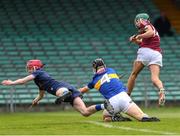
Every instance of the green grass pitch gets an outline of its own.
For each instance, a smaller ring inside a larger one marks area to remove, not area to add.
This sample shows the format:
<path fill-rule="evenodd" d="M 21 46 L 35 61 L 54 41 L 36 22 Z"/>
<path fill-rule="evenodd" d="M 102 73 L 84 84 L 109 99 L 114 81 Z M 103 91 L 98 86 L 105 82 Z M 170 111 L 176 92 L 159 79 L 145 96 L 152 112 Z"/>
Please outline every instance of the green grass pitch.
<path fill-rule="evenodd" d="M 45 135 L 103 135 L 159 135 L 180 135 L 180 108 L 171 108 L 167 107 L 165 108 L 157 108 L 143 109 L 146 113 L 152 116 L 156 116 L 160 118 L 162 122 L 139 122 L 134 120 L 131 122 L 120 122 L 106 123 L 102 122 L 101 112 L 97 113 L 90 117 L 83 117 L 78 113 L 74 111 L 47 112 L 43 112 L 21 113 L 0 113 L 0 135 Z"/>

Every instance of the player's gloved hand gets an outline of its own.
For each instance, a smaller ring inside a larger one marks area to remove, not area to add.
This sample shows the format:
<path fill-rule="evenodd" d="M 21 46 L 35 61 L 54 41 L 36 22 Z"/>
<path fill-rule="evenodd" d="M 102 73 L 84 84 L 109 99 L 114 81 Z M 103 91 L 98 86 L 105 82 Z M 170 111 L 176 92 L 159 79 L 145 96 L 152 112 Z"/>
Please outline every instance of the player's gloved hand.
<path fill-rule="evenodd" d="M 159 92 L 159 104 L 160 106 L 164 106 L 165 102 L 165 90 L 163 89 L 162 88 Z"/>
<path fill-rule="evenodd" d="M 130 37 L 129 40 L 131 42 L 132 42 L 136 41 L 136 35 L 134 35 Z"/>

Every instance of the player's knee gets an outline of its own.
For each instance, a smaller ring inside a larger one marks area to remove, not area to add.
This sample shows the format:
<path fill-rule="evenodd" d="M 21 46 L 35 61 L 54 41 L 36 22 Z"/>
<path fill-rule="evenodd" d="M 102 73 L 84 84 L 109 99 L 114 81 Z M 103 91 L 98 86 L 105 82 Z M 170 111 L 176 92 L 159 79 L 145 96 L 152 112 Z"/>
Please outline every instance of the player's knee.
<path fill-rule="evenodd" d="M 111 122 L 112 121 L 112 117 L 111 116 L 103 115 L 103 121 L 106 122 Z"/>
<path fill-rule="evenodd" d="M 60 88 L 56 91 L 56 96 L 62 96 L 64 94 L 62 93 L 68 92 L 70 91 L 66 88 L 64 87 Z"/>
<path fill-rule="evenodd" d="M 151 77 L 151 80 L 153 84 L 156 84 L 159 80 L 159 78 L 157 77 Z"/>
<path fill-rule="evenodd" d="M 90 115 L 90 113 L 86 110 L 80 113 L 85 117 L 91 116 Z"/>
<path fill-rule="evenodd" d="M 81 114 L 85 117 L 89 117 L 90 115 L 91 114 L 86 113 Z"/>

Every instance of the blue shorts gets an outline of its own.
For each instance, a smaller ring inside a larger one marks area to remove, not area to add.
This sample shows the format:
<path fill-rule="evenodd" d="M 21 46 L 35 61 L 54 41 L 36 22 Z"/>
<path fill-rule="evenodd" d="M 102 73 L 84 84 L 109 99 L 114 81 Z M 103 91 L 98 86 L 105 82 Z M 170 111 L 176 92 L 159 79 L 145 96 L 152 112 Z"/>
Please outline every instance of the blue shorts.
<path fill-rule="evenodd" d="M 56 96 L 56 91 L 60 88 L 64 87 L 68 89 L 68 90 L 72 92 L 72 95 L 64 100 L 64 102 L 69 102 L 73 107 L 73 102 L 76 97 L 78 97 L 82 98 L 82 95 L 80 91 L 79 91 L 74 87 L 68 83 L 64 82 L 58 82 L 58 84 L 57 84 L 50 88 L 52 89 L 48 90 L 48 93 L 52 94 Z"/>
<path fill-rule="evenodd" d="M 73 102 L 76 97 L 78 97 L 83 98 L 82 94 L 76 89 L 74 87 L 70 89 L 68 88 L 70 92 L 71 90 L 72 94 L 72 95 L 64 100 L 64 102 L 69 102 L 73 107 Z"/>

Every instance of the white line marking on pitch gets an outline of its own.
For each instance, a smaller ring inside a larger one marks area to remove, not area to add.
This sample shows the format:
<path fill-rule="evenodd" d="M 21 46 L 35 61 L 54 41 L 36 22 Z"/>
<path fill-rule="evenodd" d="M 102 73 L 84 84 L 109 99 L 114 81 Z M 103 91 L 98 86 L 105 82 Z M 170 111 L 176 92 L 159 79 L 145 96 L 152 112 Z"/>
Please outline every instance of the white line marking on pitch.
<path fill-rule="evenodd" d="M 113 128 L 125 130 L 129 130 L 143 132 L 154 133 L 166 135 L 178 135 L 176 133 L 161 131 L 157 131 L 149 129 L 143 129 L 135 128 L 127 127 L 119 126 L 115 126 L 111 124 L 98 122 L 94 121 L 87 121 L 87 123 L 94 124 L 100 126 L 102 126 L 108 128 Z"/>

